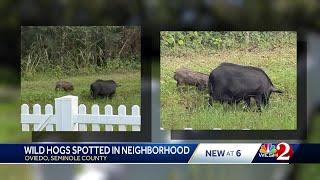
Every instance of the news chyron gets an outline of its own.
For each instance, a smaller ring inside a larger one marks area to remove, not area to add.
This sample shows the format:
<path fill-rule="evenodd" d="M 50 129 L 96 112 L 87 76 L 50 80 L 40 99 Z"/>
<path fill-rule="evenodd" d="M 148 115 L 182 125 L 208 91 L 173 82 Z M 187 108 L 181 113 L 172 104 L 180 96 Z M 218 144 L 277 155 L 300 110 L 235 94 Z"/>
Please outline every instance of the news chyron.
<path fill-rule="evenodd" d="M 267 143 L 263 144 L 257 143 L 242 143 L 196 144 L 156 144 L 152 143 L 146 144 L 63 144 L 33 144 L 23 145 L 9 144 L 0 146 L 6 146 L 5 149 L 18 149 L 13 158 L 8 158 L 2 157 L 2 163 L 18 162 L 19 163 L 170 163 L 193 164 L 241 164 L 264 163 L 295 163 L 295 155 L 299 156 L 310 148 L 303 144 L 290 144 L 282 142 L 277 144 L 273 144 Z M 5 150 L 1 147 L 0 152 Z"/>

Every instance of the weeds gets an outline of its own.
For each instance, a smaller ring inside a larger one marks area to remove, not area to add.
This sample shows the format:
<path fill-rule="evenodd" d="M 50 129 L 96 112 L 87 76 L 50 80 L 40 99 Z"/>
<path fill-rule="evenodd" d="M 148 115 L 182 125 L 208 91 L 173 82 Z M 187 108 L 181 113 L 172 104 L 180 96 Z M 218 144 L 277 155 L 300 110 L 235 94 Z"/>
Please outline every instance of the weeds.
<path fill-rule="evenodd" d="M 111 26 L 91 27 L 79 26 L 75 27 L 67 26 L 55 26 L 43 27 L 23 26 L 21 29 L 21 73 L 22 79 L 32 79 L 36 74 L 41 73 L 51 77 L 60 78 L 68 76 L 109 73 L 115 71 L 128 71 L 140 69 L 140 29 L 137 27 Z"/>
<path fill-rule="evenodd" d="M 160 63 L 161 67 L 160 78 L 161 127 L 168 129 L 181 129 L 185 128 L 202 129 L 211 129 L 215 128 L 230 129 L 295 129 L 297 126 L 296 103 L 297 98 L 296 87 L 296 58 L 296 47 L 290 45 L 273 49 L 259 48 L 251 52 L 246 50 L 238 49 L 217 49 L 207 48 L 203 50 L 195 49 L 197 50 L 189 49 L 188 54 L 181 54 L 171 53 L 171 50 L 161 49 L 161 59 Z M 196 71 L 208 74 L 222 62 L 230 62 L 238 64 L 253 66 L 262 68 L 268 75 L 276 87 L 284 91 L 284 94 L 272 94 L 270 100 L 270 104 L 263 108 L 261 113 L 256 112 L 255 102 L 247 111 L 243 109 L 244 104 L 242 103 L 235 105 L 222 104 L 215 102 L 212 107 L 208 107 L 208 93 L 198 91 L 193 87 L 184 87 L 179 91 L 173 78 L 174 71 L 180 67 L 186 67 Z M 182 51 L 189 48 L 181 47 Z M 207 53 L 211 51 L 215 53 Z M 200 51 L 197 53 L 193 52 Z"/>

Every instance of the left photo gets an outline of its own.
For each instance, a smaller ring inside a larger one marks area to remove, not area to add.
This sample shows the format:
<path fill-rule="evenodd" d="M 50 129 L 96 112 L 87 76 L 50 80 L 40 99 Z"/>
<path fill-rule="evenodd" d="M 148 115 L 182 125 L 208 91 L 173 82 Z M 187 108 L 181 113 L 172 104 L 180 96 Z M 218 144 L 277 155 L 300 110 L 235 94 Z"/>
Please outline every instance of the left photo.
<path fill-rule="evenodd" d="M 140 111 L 141 95 L 141 28 L 136 26 L 21 26 L 21 121 L 22 131 L 140 131 L 141 121 Z"/>

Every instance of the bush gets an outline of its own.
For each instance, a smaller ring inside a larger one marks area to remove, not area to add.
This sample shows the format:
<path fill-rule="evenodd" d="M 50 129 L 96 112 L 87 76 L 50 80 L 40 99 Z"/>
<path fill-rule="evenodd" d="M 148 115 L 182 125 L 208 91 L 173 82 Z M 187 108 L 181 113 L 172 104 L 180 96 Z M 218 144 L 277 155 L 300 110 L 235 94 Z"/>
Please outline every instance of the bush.
<path fill-rule="evenodd" d="M 140 68 L 140 29 L 137 27 L 111 26 L 98 26 L 84 27 L 80 26 L 72 27 L 68 26 L 46 27 L 28 27 L 21 27 L 21 66 L 22 78 L 26 78 L 34 76 L 35 74 L 44 72 L 52 75 L 58 77 L 67 75 L 84 74 L 117 70 L 122 71 L 136 69 Z"/>
<path fill-rule="evenodd" d="M 176 55 L 181 54 L 181 51 L 193 52 L 197 52 L 206 50 L 210 51 L 215 50 L 227 50 L 238 49 L 255 48 L 266 49 L 279 47 L 284 46 L 291 46 L 296 44 L 296 32 L 273 31 L 275 32 L 253 31 L 236 31 L 226 32 L 204 31 L 161 31 L 161 53 L 164 53 L 164 55 Z"/>

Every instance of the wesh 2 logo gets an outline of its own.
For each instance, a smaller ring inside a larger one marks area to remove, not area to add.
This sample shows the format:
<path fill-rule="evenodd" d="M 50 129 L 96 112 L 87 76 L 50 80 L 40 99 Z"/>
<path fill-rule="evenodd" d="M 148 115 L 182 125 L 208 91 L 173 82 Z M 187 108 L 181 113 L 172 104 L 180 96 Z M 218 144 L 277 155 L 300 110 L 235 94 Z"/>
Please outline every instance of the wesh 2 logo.
<path fill-rule="evenodd" d="M 278 145 L 272 144 L 262 144 L 259 150 L 259 157 L 276 158 L 276 160 L 289 160 L 293 155 L 294 151 L 292 146 L 286 143 L 282 143 L 284 142 L 277 144 Z"/>

